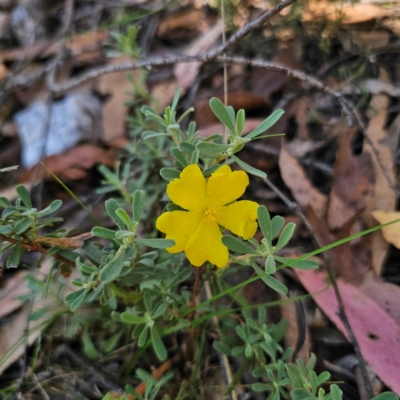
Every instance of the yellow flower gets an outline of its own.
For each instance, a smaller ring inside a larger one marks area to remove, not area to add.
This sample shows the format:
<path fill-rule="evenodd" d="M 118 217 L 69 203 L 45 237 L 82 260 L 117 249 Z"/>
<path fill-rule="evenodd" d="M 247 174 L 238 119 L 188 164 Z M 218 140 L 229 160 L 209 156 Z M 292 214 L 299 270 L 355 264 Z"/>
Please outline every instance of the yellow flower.
<path fill-rule="evenodd" d="M 189 165 L 181 172 L 180 177 L 170 182 L 167 188 L 167 193 L 172 202 L 189 211 L 179 211 L 165 212 L 157 219 L 156 224 L 157 229 L 166 234 L 166 238 L 174 240 L 175 245 L 167 249 L 170 253 L 176 253 L 184 251 L 191 264 L 198 267 L 207 261 L 221 268 L 227 265 L 229 257 L 229 250 L 221 241 L 222 235 L 220 226 L 245 239 L 253 237 L 257 229 L 257 213 L 258 203 L 251 201 L 234 201 L 244 194 L 250 180 L 244 171 L 232 171 L 230 167 L 226 165 L 221 167 L 206 181 L 198 165 Z"/>

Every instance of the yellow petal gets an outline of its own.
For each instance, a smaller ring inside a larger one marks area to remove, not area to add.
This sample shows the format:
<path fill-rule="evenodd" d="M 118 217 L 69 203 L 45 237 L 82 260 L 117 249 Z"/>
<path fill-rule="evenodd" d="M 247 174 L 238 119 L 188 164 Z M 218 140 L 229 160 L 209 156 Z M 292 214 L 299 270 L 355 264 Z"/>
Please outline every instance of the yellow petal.
<path fill-rule="evenodd" d="M 167 194 L 172 202 L 187 210 L 194 211 L 203 211 L 207 208 L 206 195 L 206 181 L 198 165 L 193 164 L 186 167 L 181 173 L 179 178 L 170 182 L 167 188 Z"/>
<path fill-rule="evenodd" d="M 166 239 L 171 239 L 175 241 L 175 245 L 166 249 L 171 253 L 176 253 L 184 251 L 186 244 L 193 233 L 198 229 L 203 217 L 200 213 L 181 211 L 174 211 L 170 212 L 165 212 L 157 219 L 156 224 L 157 229 L 166 234 Z"/>
<path fill-rule="evenodd" d="M 254 236 L 257 229 L 257 212 L 258 204 L 252 201 L 242 200 L 244 201 L 239 201 L 224 207 L 220 207 L 216 209 L 216 219 L 218 223 L 235 234 L 246 240 Z"/>
<path fill-rule="evenodd" d="M 190 238 L 186 246 L 185 251 L 187 257 L 192 265 L 199 267 L 207 261 L 213 264 L 220 268 L 224 267 L 228 264 L 229 256 L 229 252 L 227 247 L 223 245 L 221 240 L 222 234 L 217 223 L 214 221 L 208 222 L 203 220 L 197 230 Z"/>
<path fill-rule="evenodd" d="M 216 207 L 223 206 L 234 201 L 244 194 L 244 192 L 249 183 L 248 175 L 243 171 L 236 171 L 232 172 L 229 166 L 225 165 L 212 174 L 207 183 L 207 205 Z"/>

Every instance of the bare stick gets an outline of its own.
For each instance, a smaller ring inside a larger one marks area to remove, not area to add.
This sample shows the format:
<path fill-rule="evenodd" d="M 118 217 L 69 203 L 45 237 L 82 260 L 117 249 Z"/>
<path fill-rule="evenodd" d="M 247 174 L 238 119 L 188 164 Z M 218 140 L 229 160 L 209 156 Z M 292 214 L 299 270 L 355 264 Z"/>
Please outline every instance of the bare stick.
<path fill-rule="evenodd" d="M 348 319 L 340 292 L 332 268 L 329 256 L 324 251 L 322 254 L 325 264 L 325 269 L 332 284 L 336 298 L 338 302 L 338 314 L 347 332 L 350 342 L 354 348 L 358 361 L 364 385 L 370 399 L 373 397 L 373 391 L 369 380 L 365 362 L 362 356 L 359 345 Z M 287 206 L 303 223 L 310 234 L 316 246 L 320 248 L 323 247 L 306 217 L 297 203 L 288 199 L 269 179 L 263 180 L 273 191 Z"/>

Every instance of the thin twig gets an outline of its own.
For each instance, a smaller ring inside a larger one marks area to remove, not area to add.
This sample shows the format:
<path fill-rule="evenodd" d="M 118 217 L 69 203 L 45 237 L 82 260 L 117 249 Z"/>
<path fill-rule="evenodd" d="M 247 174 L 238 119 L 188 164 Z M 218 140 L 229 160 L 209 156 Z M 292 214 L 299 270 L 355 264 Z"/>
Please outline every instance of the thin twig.
<path fill-rule="evenodd" d="M 329 256 L 324 251 L 322 254 L 325 265 L 325 269 L 331 282 L 338 304 L 338 314 L 347 332 L 350 342 L 354 348 L 358 361 L 364 385 L 370 399 L 373 397 L 373 392 L 371 384 L 369 380 L 366 364 L 361 353 L 360 347 L 355 335 L 350 324 L 346 313 L 345 308 L 332 268 Z M 268 187 L 274 191 L 281 200 L 285 203 L 289 210 L 295 213 L 305 226 L 316 246 L 320 248 L 323 247 L 306 217 L 297 203 L 288 199 L 270 180 L 266 179 L 265 182 Z"/>
<path fill-rule="evenodd" d="M 42 247 L 34 243 L 32 243 L 22 242 L 16 239 L 8 237 L 4 235 L 0 234 L 0 241 L 3 241 L 14 244 L 21 244 L 21 246 L 30 251 L 34 251 L 51 257 L 58 261 L 69 265 L 75 267 L 75 262 L 72 261 L 56 253 L 56 254 L 49 255 L 48 249 Z"/>

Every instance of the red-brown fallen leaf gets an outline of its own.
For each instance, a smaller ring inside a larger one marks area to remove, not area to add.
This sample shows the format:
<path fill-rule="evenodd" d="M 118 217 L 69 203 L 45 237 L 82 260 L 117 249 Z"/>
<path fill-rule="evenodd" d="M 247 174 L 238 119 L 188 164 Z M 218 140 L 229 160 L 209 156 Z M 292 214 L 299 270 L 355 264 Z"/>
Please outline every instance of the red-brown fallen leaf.
<path fill-rule="evenodd" d="M 350 220 L 360 213 L 369 203 L 374 195 L 375 173 L 374 168 L 370 154 L 365 153 L 355 156 L 352 154 L 351 143 L 356 133 L 354 129 L 349 129 L 341 134 L 338 140 L 338 148 L 333 171 L 333 180 L 328 209 L 328 222 L 329 226 L 332 230 L 339 229 Z"/>
<path fill-rule="evenodd" d="M 91 168 L 97 164 L 104 164 L 111 168 L 114 166 L 116 159 L 115 151 L 101 148 L 91 144 L 82 144 L 65 153 L 47 157 L 43 161 L 44 166 L 48 169 L 44 171 L 46 179 L 51 179 L 51 175 L 47 170 L 51 171 L 54 174 L 60 178 L 65 178 L 75 180 L 84 178 L 87 174 L 86 170 Z M 40 163 L 29 170 L 25 175 L 20 178 L 22 182 L 28 181 L 33 178 L 39 178 L 43 175 L 38 172 L 38 168 L 41 172 L 44 168 Z"/>
<path fill-rule="evenodd" d="M 319 218 L 323 218 L 326 211 L 327 197 L 312 186 L 303 169 L 295 157 L 290 154 L 286 148 L 286 143 L 284 140 L 282 145 L 279 160 L 279 164 L 282 178 L 287 186 L 291 189 L 292 194 L 299 205 L 303 208 L 311 207 L 314 212 Z"/>
<path fill-rule="evenodd" d="M 398 378 L 400 369 L 400 358 L 397 351 L 400 347 L 400 328 L 395 319 L 382 308 L 372 299 L 354 286 L 337 278 L 338 287 L 342 297 L 347 317 L 360 347 L 361 352 L 365 360 L 369 364 L 384 383 L 393 391 L 400 395 L 400 382 Z M 309 270 L 296 270 L 296 273 L 303 285 L 312 296 L 318 305 L 343 334 L 348 337 L 347 331 L 338 315 L 338 303 L 332 287 L 327 285 L 326 273 Z M 400 300 L 400 296 L 396 299 Z"/>

